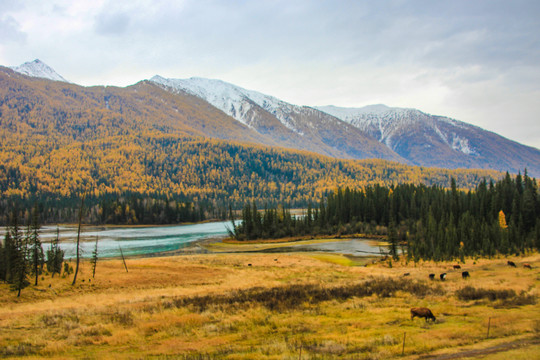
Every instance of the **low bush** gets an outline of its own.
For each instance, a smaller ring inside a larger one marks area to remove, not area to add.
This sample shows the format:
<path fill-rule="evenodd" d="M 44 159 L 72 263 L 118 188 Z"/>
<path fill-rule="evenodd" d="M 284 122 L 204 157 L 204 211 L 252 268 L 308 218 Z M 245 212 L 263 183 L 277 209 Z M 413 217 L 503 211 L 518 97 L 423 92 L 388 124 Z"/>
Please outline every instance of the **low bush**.
<path fill-rule="evenodd" d="M 277 310 L 281 311 L 289 309 L 297 308 L 306 303 L 313 304 L 331 300 L 344 300 L 354 297 L 362 297 L 374 295 L 382 297 L 390 297 L 398 291 L 408 292 L 417 296 L 422 297 L 428 294 L 441 294 L 443 290 L 439 287 L 431 287 L 424 282 L 420 282 L 407 279 L 377 278 L 360 283 L 329 287 L 313 284 L 299 284 L 270 288 L 254 288 L 236 291 L 223 295 L 212 295 L 176 298 L 166 305 L 175 307 L 193 306 L 200 311 L 204 311 L 210 306 L 229 305 L 245 303 L 258 303 L 271 310 Z"/>
<path fill-rule="evenodd" d="M 476 300 L 487 299 L 491 301 L 500 300 L 504 300 L 515 297 L 516 295 L 515 291 L 510 289 L 505 289 L 499 290 L 491 289 L 475 288 L 471 286 L 466 286 L 456 292 L 457 297 L 461 300 L 469 301 L 470 300 Z"/>
<path fill-rule="evenodd" d="M 503 289 L 499 290 L 491 289 L 475 288 L 471 286 L 466 286 L 455 293 L 460 300 L 470 301 L 468 300 L 479 300 L 486 299 L 492 301 L 492 302 L 498 300 L 501 306 L 519 306 L 535 304 L 536 302 L 536 296 L 523 291 L 518 295 L 513 289 Z"/>
<path fill-rule="evenodd" d="M 1 349 L 0 350 L 0 357 L 24 356 L 34 355 L 38 353 L 43 346 L 41 345 L 36 345 L 26 342 L 21 342 L 20 344 L 7 346 Z"/>
<path fill-rule="evenodd" d="M 111 311 L 110 311 L 103 314 L 106 319 L 110 322 L 111 322 L 126 326 L 130 326 L 133 325 L 133 316 L 132 312 L 128 310 L 116 309 Z"/>

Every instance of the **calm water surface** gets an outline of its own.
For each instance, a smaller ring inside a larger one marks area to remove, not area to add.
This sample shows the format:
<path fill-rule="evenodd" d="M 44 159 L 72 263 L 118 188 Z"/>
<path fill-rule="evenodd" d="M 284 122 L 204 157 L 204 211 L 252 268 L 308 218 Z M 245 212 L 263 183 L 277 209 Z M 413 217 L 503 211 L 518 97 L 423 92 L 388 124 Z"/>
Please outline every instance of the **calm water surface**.
<path fill-rule="evenodd" d="M 209 239 L 222 238 L 228 236 L 227 227 L 231 228 L 231 223 L 227 221 L 188 225 L 168 226 L 120 227 L 98 226 L 83 226 L 81 234 L 81 254 L 83 258 L 91 258 L 95 245 L 96 237 L 98 237 L 98 253 L 100 258 L 120 256 L 120 247 L 125 256 L 150 255 L 166 252 L 179 251 L 193 245 L 198 241 Z M 357 255 L 380 254 L 379 247 L 364 239 L 353 239 L 345 241 L 322 243 L 307 245 L 295 245 L 274 250 L 270 249 L 264 252 L 284 252 L 313 251 L 328 252 Z M 60 236 L 60 246 L 65 252 L 65 258 L 75 258 L 77 231 L 77 226 L 59 226 Z M 44 251 L 48 249 L 52 240 L 56 238 L 57 226 L 42 226 L 40 233 Z M 0 229 L 0 235 L 3 239 L 4 229 Z M 200 247 L 199 252 L 204 250 Z"/>
<path fill-rule="evenodd" d="M 227 226 L 231 227 L 231 222 L 213 222 L 207 223 L 190 225 L 170 226 L 124 227 L 107 227 L 83 226 L 81 234 L 81 251 L 82 257 L 91 258 L 95 245 L 96 237 L 98 237 L 98 249 L 99 257 L 115 257 L 120 256 L 120 247 L 125 256 L 146 255 L 182 249 L 192 244 L 196 241 L 227 236 Z M 65 254 L 67 258 L 75 257 L 77 232 L 76 226 L 64 226 L 60 228 L 60 247 L 65 250 Z M 44 250 L 48 249 L 50 241 L 56 238 L 56 226 L 43 226 L 41 233 Z"/>

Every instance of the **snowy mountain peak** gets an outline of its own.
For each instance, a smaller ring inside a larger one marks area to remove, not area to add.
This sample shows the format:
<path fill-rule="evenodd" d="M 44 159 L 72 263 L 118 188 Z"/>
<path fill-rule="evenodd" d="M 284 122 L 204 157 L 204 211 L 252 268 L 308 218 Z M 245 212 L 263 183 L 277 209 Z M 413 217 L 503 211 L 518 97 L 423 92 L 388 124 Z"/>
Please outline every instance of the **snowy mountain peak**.
<path fill-rule="evenodd" d="M 394 150 L 399 150 L 395 139 L 402 138 L 406 134 L 415 133 L 415 138 L 417 142 L 426 144 L 426 149 L 430 147 L 429 143 L 433 141 L 441 142 L 453 150 L 469 155 L 474 155 L 478 153 L 471 144 L 464 130 L 471 129 L 470 125 L 449 118 L 438 116 L 433 116 L 416 109 L 406 108 L 392 108 L 385 105 L 372 105 L 361 108 L 345 108 L 333 106 L 316 107 L 321 111 L 328 113 L 370 134 L 383 143 Z"/>
<path fill-rule="evenodd" d="M 245 89 L 235 85 L 219 80 L 194 77 L 187 79 L 169 79 L 156 75 L 149 80 L 177 91 L 184 91 L 190 94 L 201 98 L 224 112 L 230 116 L 250 127 L 255 119 L 253 115 L 255 107 L 259 107 L 272 114 L 284 124 L 288 128 L 300 134 L 300 132 L 291 119 L 291 113 L 299 111 L 301 107 L 290 104 L 271 96 L 263 94 L 259 92 Z"/>
<path fill-rule="evenodd" d="M 32 77 L 42 78 L 51 80 L 56 81 L 69 82 L 57 73 L 50 67 L 38 59 L 33 60 L 35 61 L 27 62 L 19 66 L 10 67 L 11 69 L 19 73 Z"/>

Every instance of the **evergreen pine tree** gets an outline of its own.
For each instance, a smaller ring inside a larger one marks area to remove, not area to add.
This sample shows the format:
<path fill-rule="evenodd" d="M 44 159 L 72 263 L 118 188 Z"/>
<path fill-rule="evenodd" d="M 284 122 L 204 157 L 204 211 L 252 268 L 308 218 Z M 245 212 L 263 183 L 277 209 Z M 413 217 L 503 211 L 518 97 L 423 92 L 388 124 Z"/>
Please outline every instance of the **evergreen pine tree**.
<path fill-rule="evenodd" d="M 10 282 L 14 290 L 18 291 L 17 297 L 20 297 L 21 290 L 30 284 L 27 279 L 28 271 L 28 261 L 27 263 L 28 248 L 27 244 L 21 233 L 18 222 L 18 210 L 15 208 L 12 213 L 10 230 L 10 235 L 13 245 L 13 251 L 11 252 L 10 265 Z"/>
<path fill-rule="evenodd" d="M 64 252 L 59 246 L 59 229 L 57 226 L 57 235 L 55 240 L 51 241 L 50 248 L 47 252 L 47 260 L 46 264 L 47 266 L 47 270 L 51 273 L 53 278 L 55 273 L 61 274 L 62 269 L 62 265 L 64 258 Z"/>
<path fill-rule="evenodd" d="M 29 232 L 27 236 L 30 253 L 30 264 L 32 273 L 35 275 L 35 281 L 34 285 L 37 286 L 38 282 L 39 276 L 43 268 L 44 258 L 44 254 L 41 242 L 39 236 L 39 231 L 40 227 L 39 222 L 39 215 L 38 208 L 39 207 L 35 206 L 32 212 L 32 217 L 31 224 L 29 227 Z"/>
<path fill-rule="evenodd" d="M 98 241 L 99 237 L 97 235 L 96 237 L 95 246 L 93 251 L 92 254 L 91 262 L 92 268 L 92 278 L 95 278 L 95 274 L 98 258 Z"/>

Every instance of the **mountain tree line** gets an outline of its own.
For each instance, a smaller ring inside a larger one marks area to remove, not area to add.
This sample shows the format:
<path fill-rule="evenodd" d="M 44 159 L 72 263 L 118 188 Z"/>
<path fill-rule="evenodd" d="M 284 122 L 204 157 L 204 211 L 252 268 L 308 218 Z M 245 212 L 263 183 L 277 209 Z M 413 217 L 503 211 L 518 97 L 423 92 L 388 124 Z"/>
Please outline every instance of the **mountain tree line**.
<path fill-rule="evenodd" d="M 514 179 L 508 174 L 501 180 L 495 183 L 482 180 L 474 190 L 464 191 L 458 189 L 454 178 L 449 189 L 436 185 L 402 184 L 390 187 L 378 185 L 369 186 L 359 189 L 341 188 L 323 198 L 315 208 L 309 207 L 304 217 L 294 217 L 285 209 L 266 209 L 261 214 L 253 203 L 246 205 L 242 212 L 242 223 L 232 228 L 232 236 L 239 240 L 263 238 L 278 238 L 287 236 L 333 234 L 387 234 L 393 252 L 397 253 L 398 246 L 402 245 L 409 258 L 442 260 L 474 255 L 491 256 L 497 254 L 521 253 L 529 249 L 540 249 L 540 197 L 536 180 L 529 177 L 525 171 L 524 175 L 518 174 Z"/>
<path fill-rule="evenodd" d="M 220 207 L 208 202 L 195 203 L 165 196 L 159 194 L 143 195 L 130 192 L 122 195 L 112 194 L 105 194 L 97 196 L 91 194 L 86 197 L 86 209 L 85 221 L 94 224 L 120 224 L 124 225 L 155 224 L 174 224 L 203 221 L 209 219 L 226 219 L 228 214 L 225 206 Z M 14 209 L 18 207 L 18 217 L 22 219 L 30 219 L 31 215 L 27 208 L 32 203 L 38 203 L 39 209 L 38 214 L 40 223 L 59 223 L 64 222 L 73 223 L 77 221 L 77 210 L 81 199 L 77 196 L 61 197 L 50 194 L 46 196 L 34 194 L 27 198 L 15 197 L 8 199 L 0 200 L 0 224 L 7 225 Z"/>

